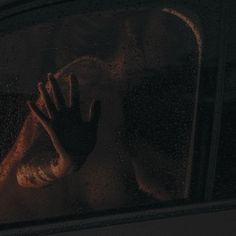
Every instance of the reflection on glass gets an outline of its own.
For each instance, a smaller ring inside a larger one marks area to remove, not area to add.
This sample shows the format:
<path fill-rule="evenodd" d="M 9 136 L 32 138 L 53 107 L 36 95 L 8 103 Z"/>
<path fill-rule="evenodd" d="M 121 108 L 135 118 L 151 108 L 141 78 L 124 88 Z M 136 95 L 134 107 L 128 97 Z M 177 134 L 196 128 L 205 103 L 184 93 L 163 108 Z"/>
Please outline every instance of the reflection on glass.
<path fill-rule="evenodd" d="M 13 32 L 1 38 L 0 48 L 1 54 L 0 82 L 1 110 L 4 111 L 1 116 L 1 155 L 0 177 L 1 205 L 0 222 L 7 222 L 79 214 L 101 210 L 154 205 L 161 206 L 167 202 L 183 199 L 191 133 L 198 61 L 198 50 L 194 34 L 179 18 L 157 9 L 110 15 L 72 16 L 46 24 L 33 26 L 24 30 Z M 25 103 L 31 99 L 31 112 Z M 53 73 L 48 81 L 46 75 L 49 71 Z M 74 108 L 67 111 L 71 104 L 70 97 Z"/>

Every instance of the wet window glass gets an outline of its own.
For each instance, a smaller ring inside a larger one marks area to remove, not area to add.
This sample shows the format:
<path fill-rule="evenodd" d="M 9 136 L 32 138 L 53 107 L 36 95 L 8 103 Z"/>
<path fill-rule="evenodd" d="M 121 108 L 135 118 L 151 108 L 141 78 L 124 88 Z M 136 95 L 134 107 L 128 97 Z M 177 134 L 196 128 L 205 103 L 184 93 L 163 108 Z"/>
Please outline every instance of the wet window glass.
<path fill-rule="evenodd" d="M 171 9 L 148 9 L 127 12 L 81 15 L 72 15 L 7 33 L 0 38 L 0 127 L 1 131 L 0 136 L 0 191 L 1 195 L 0 206 L 0 223 L 31 220 L 88 213 L 107 210 L 147 206 L 163 206 L 168 203 L 189 198 L 188 191 L 191 174 L 191 139 L 194 125 L 193 118 L 199 66 L 199 42 L 200 38 L 189 16 Z"/>

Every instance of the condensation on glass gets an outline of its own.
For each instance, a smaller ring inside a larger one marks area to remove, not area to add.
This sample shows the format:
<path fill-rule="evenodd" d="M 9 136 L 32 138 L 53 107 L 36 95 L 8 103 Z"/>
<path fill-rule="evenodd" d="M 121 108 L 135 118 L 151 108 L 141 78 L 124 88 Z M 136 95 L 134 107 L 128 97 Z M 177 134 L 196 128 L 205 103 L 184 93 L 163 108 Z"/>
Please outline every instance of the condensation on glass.
<path fill-rule="evenodd" d="M 186 185 L 190 174 L 191 141 L 193 129 L 200 57 L 200 36 L 197 28 L 186 15 L 172 9 L 154 9 L 139 11 L 85 15 L 74 15 L 9 33 L 0 38 L 0 130 L 0 152 L 1 164 L 6 170 L 0 170 L 6 175 L 1 182 L 0 191 L 5 200 L 0 200 L 1 207 L 0 222 L 9 222 L 78 214 L 102 210 L 154 205 L 161 206 L 165 204 L 186 197 Z M 29 162 L 48 159 L 53 148 L 47 135 L 43 141 L 39 138 L 42 128 L 39 124 L 26 123 L 29 112 L 25 101 L 38 99 L 37 85 L 38 81 L 46 81 L 47 72 L 52 72 L 58 80 L 66 98 L 68 93 L 68 83 L 67 76 L 72 72 L 76 74 L 80 83 L 81 111 L 84 119 L 88 119 L 89 105 L 93 99 L 99 99 L 102 104 L 102 114 L 100 120 L 96 147 L 80 170 L 62 179 L 47 187 L 34 189 L 23 188 L 17 185 L 15 174 L 16 169 L 24 158 L 26 152 L 34 153 Z M 20 135 L 24 142 L 17 146 Z"/>

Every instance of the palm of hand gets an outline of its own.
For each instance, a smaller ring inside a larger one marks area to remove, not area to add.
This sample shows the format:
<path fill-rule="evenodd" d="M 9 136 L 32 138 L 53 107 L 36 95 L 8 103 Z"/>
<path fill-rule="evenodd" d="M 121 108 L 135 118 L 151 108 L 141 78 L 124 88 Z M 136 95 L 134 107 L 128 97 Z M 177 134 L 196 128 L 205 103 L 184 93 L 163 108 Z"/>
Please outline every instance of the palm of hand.
<path fill-rule="evenodd" d="M 28 103 L 29 107 L 32 112 L 37 118 L 49 135 L 54 146 L 59 155 L 63 156 L 76 157 L 86 156 L 93 151 L 96 143 L 98 123 L 101 109 L 99 101 L 94 102 L 90 110 L 90 121 L 83 121 L 81 117 L 80 111 L 80 107 L 78 83 L 77 79 L 72 75 L 70 78 L 70 99 L 69 106 L 67 107 L 62 93 L 59 86 L 56 81 L 51 74 L 48 75 L 49 81 L 52 88 L 53 97 L 54 99 L 51 98 L 46 88 L 40 82 L 39 87 L 39 91 L 43 98 L 44 102 L 47 112 L 47 116 L 34 104 L 31 102 Z"/>
<path fill-rule="evenodd" d="M 59 143 L 63 146 L 65 151 L 70 154 L 74 156 L 87 155 L 92 152 L 96 143 L 97 130 L 97 126 L 92 122 L 84 122 L 81 118 L 76 111 L 66 110 L 58 113 L 55 117 L 52 123 L 52 128 L 55 132 L 56 136 L 58 137 Z"/>

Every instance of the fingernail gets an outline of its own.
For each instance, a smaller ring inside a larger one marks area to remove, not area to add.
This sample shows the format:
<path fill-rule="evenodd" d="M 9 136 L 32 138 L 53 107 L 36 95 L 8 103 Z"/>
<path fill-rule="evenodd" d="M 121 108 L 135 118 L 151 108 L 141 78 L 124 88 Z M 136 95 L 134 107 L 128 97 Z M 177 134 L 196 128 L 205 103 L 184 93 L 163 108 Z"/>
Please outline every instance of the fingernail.
<path fill-rule="evenodd" d="M 41 83 L 43 82 L 39 82 L 38 85 L 38 89 L 41 89 L 43 84 Z"/>
<path fill-rule="evenodd" d="M 76 77 L 74 73 L 70 73 L 69 77 L 72 79 L 76 79 Z"/>
<path fill-rule="evenodd" d="M 49 81 L 54 79 L 54 77 L 52 73 L 48 73 L 48 79 Z"/>

